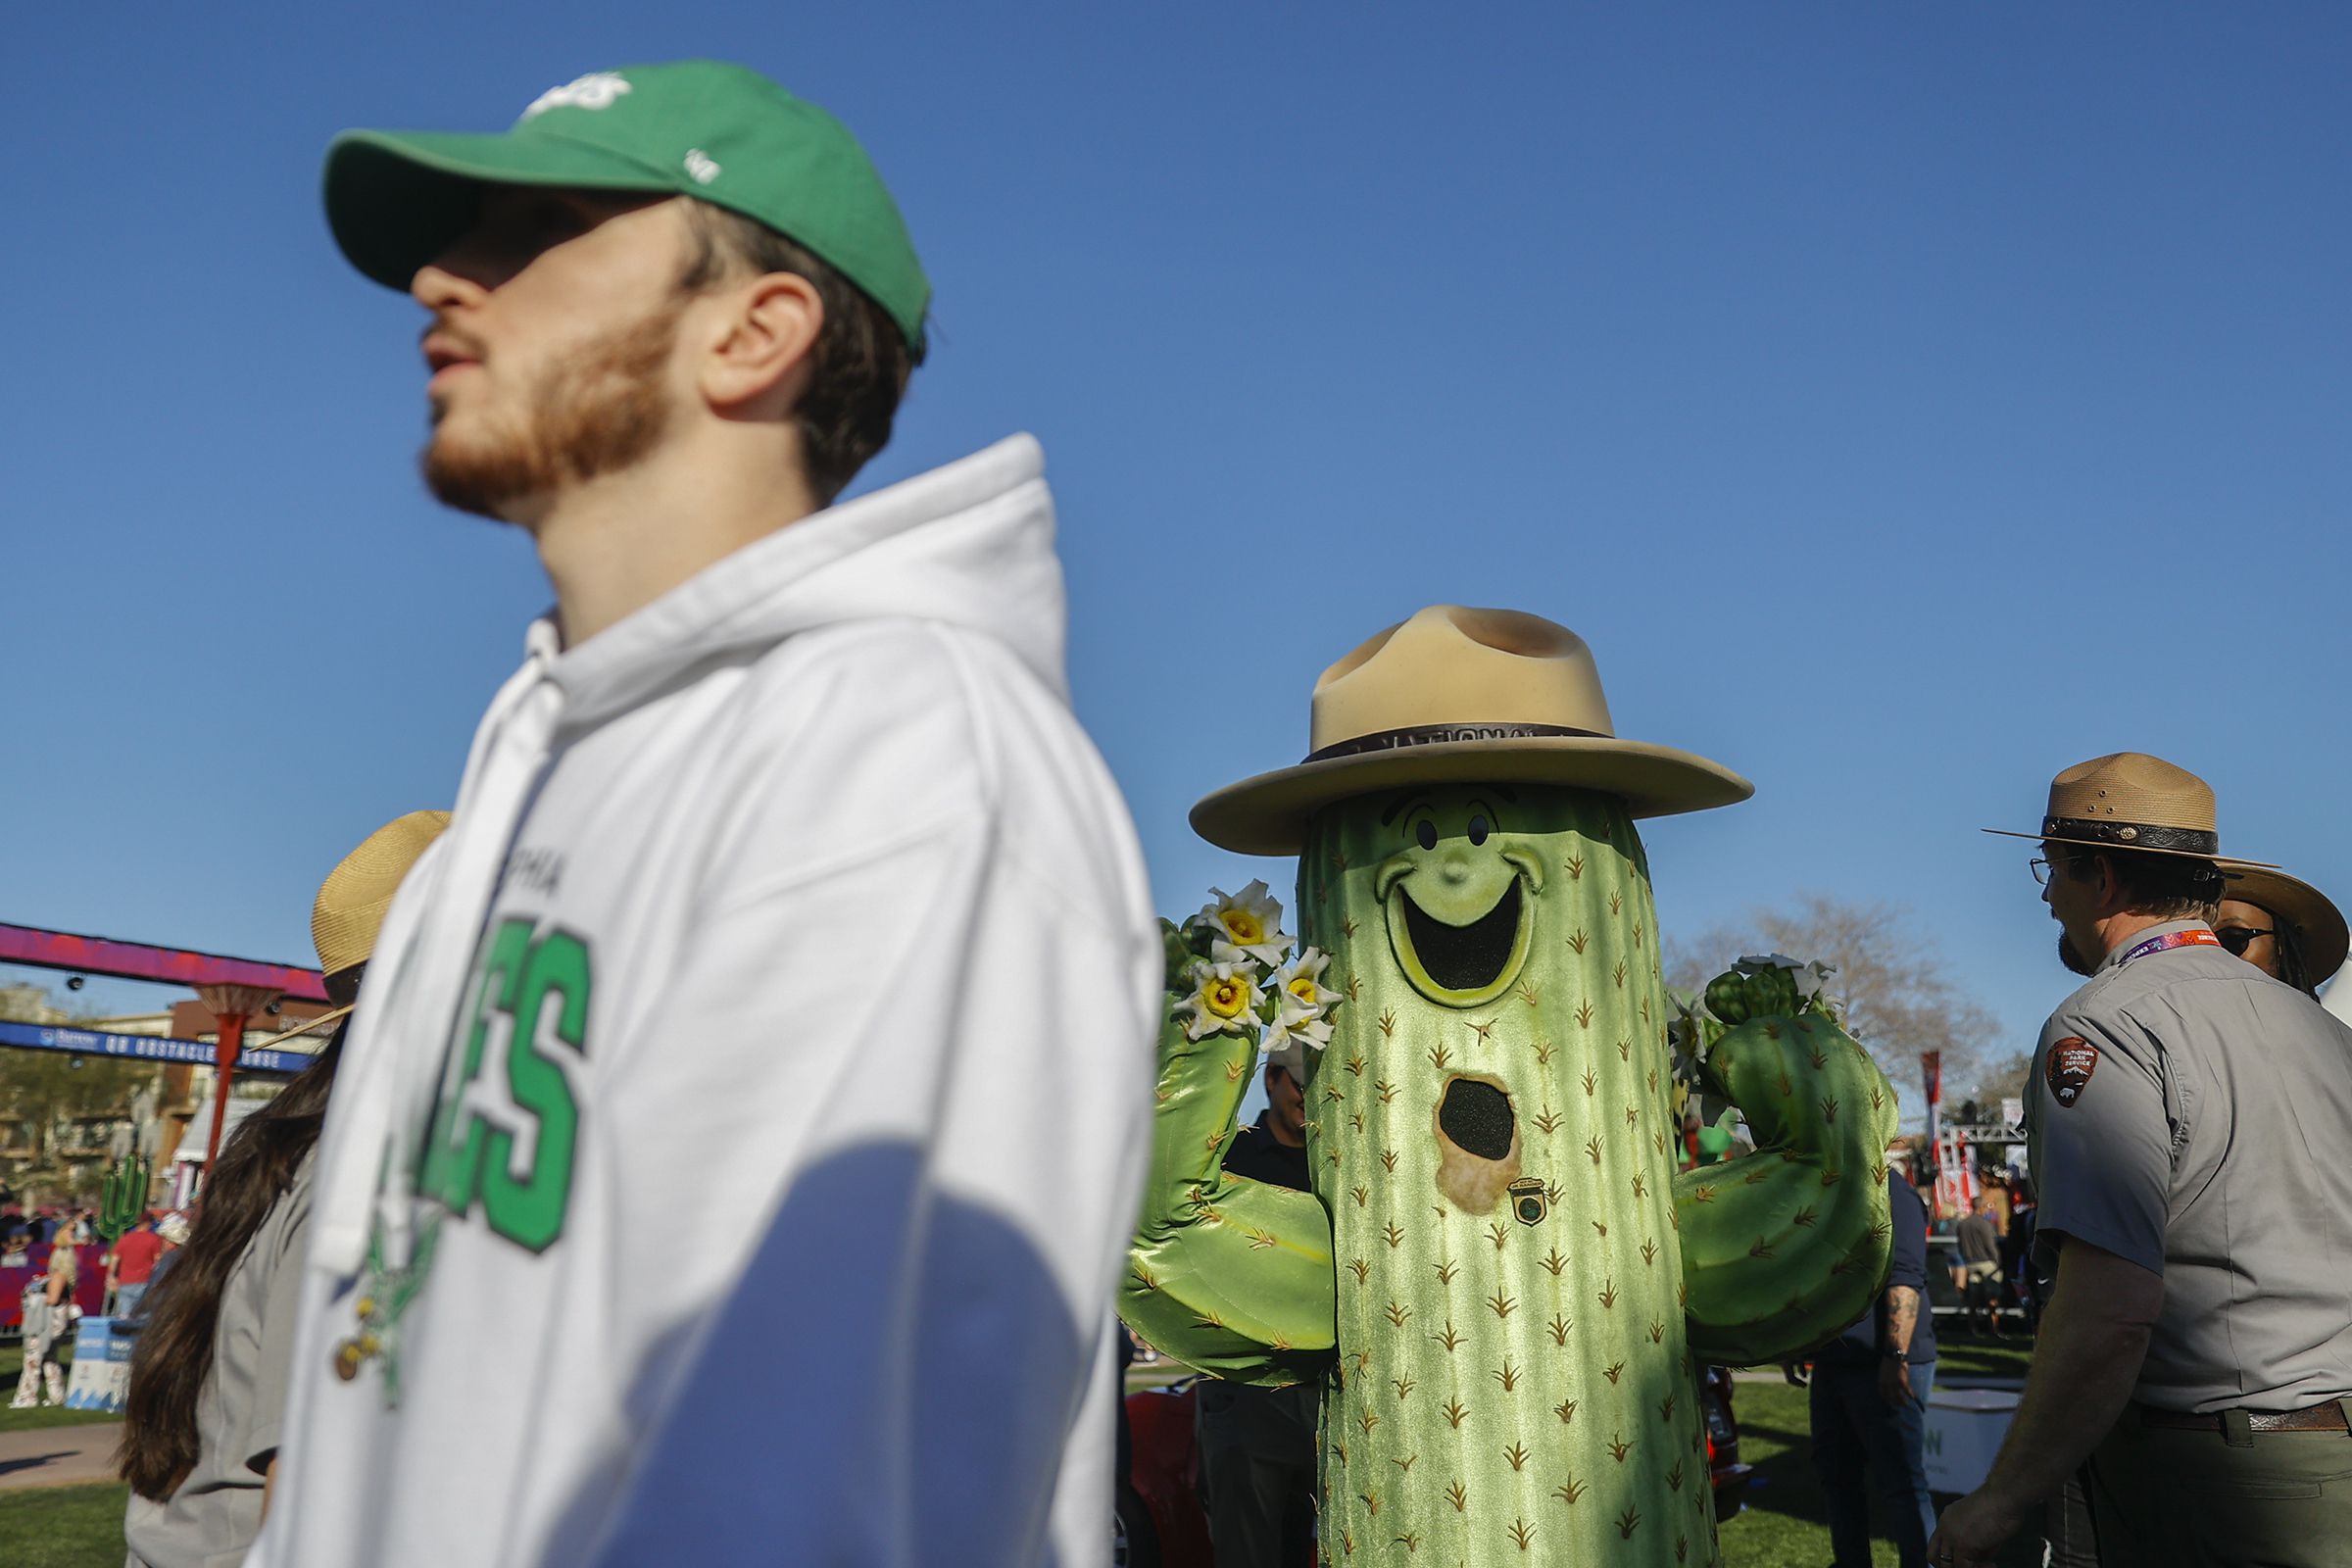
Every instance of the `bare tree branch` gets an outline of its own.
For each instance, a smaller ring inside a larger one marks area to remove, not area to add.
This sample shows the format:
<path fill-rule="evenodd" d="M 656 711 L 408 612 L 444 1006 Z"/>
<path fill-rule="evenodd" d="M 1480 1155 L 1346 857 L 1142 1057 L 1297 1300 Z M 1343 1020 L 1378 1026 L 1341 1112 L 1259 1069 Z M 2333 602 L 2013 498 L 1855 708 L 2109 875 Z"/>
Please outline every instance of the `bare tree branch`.
<path fill-rule="evenodd" d="M 1920 1053 L 1941 1052 L 1946 1089 L 1984 1079 L 1979 1095 L 1994 1078 L 1984 1068 L 2001 1044 L 1997 1020 L 1950 976 L 1935 938 L 1918 930 L 1908 910 L 1888 905 L 1849 903 L 1819 893 L 1804 895 L 1788 909 L 1756 908 L 1745 920 L 1666 942 L 1665 972 L 1669 985 L 1694 992 L 1741 956 L 1775 952 L 1799 959 L 1817 959 L 1834 967 L 1825 998 L 1887 1074 L 1915 1104 L 1920 1094 Z M 2002 1060 L 2000 1069 L 2016 1068 L 2021 1084 L 2023 1068 Z"/>

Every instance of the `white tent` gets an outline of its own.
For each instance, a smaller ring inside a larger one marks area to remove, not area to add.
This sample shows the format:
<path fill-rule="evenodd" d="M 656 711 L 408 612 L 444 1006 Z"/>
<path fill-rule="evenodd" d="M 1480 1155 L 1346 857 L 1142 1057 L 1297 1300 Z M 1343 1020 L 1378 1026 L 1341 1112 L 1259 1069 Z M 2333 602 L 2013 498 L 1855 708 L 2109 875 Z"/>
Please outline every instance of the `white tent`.
<path fill-rule="evenodd" d="M 191 1200 L 204 1167 L 214 1109 L 214 1099 L 207 1097 L 187 1126 L 182 1141 L 172 1157 L 169 1174 L 168 1201 L 172 1208 L 182 1207 Z M 246 1116 L 270 1102 L 266 1100 L 230 1097 L 222 1129 L 223 1144 Z"/>

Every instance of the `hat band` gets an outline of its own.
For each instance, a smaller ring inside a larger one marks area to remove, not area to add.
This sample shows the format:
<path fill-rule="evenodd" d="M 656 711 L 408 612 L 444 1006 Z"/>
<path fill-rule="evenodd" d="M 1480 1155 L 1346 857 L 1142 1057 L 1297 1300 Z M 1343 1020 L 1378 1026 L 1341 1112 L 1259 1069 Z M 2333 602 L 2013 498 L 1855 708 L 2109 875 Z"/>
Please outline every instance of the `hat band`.
<path fill-rule="evenodd" d="M 1487 722 L 1417 726 L 1377 732 L 1327 746 L 1308 754 L 1301 765 L 1345 757 L 1436 744 L 1532 738 L 1614 738 L 1602 732 L 1560 725 Z"/>
<path fill-rule="evenodd" d="M 2044 817 L 2043 837 L 2095 841 L 2125 848 L 2159 850 L 2210 857 L 2218 855 L 2218 836 L 2217 832 L 2150 824 L 2121 823 L 2055 816 Z"/>

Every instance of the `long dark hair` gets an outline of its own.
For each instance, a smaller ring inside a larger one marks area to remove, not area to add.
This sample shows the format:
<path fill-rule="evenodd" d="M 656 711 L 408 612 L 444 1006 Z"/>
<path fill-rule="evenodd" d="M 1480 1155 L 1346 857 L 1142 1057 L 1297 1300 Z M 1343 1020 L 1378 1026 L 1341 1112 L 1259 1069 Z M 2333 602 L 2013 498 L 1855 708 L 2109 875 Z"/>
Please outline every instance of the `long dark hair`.
<path fill-rule="evenodd" d="M 2301 929 L 2275 911 L 2269 911 L 2273 920 L 2275 948 L 2279 980 L 2318 1001 L 2317 980 L 2311 975 Z"/>
<path fill-rule="evenodd" d="M 170 1499 L 201 1456 L 197 1414 L 201 1393 L 212 1371 L 221 1298 L 229 1277 L 319 1136 L 348 1019 L 314 1059 L 276 1098 L 247 1117 L 224 1143 L 207 1178 L 194 1227 L 177 1260 L 155 1289 L 146 1324 L 137 1337 L 125 1401 L 123 1431 L 116 1455 L 119 1471 L 138 1495 L 160 1502 Z"/>

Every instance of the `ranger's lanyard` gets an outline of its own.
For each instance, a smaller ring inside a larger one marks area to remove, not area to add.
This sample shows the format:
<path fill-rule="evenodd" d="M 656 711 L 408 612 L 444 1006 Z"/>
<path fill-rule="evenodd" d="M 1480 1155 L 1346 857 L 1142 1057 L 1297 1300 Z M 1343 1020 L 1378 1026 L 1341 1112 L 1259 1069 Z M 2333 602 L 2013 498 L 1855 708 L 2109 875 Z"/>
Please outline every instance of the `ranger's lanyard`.
<path fill-rule="evenodd" d="M 2118 961 L 2118 967 L 2143 956 L 2183 947 L 2198 946 L 2220 947 L 2221 943 L 2213 931 L 2204 927 L 2157 936 L 2132 947 Z"/>

